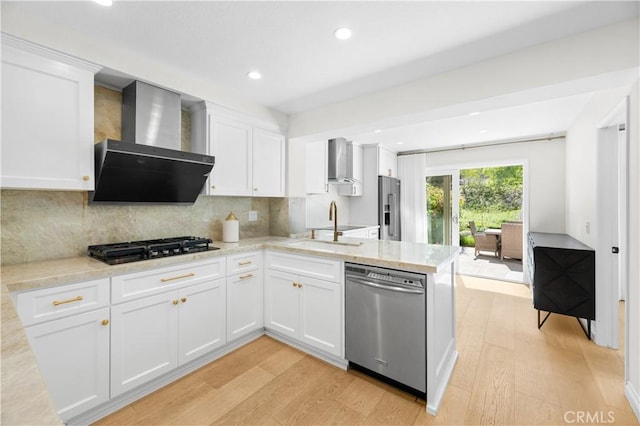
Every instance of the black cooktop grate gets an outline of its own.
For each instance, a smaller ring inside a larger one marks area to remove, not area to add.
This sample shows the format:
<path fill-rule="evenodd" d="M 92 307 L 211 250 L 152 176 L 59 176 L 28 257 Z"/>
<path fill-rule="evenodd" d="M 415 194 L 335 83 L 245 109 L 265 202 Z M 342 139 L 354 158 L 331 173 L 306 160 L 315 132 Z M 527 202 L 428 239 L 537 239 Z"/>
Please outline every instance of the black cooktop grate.
<path fill-rule="evenodd" d="M 87 246 L 89 255 L 111 265 L 138 261 L 149 259 L 214 250 L 219 248 L 211 246 L 212 240 L 208 238 L 189 236 L 137 241 L 113 243 Z"/>

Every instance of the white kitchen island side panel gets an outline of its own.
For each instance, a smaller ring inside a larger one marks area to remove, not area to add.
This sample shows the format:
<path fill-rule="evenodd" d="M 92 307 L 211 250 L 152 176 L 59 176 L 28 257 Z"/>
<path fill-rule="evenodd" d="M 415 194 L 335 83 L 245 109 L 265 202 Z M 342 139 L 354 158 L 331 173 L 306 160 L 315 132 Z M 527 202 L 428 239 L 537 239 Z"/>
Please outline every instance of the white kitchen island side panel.
<path fill-rule="evenodd" d="M 435 416 L 438 412 L 447 386 L 453 371 L 458 355 L 455 343 L 455 267 L 455 260 L 454 259 L 438 272 L 427 275 L 426 315 L 427 337 L 426 343 L 427 357 L 427 399 L 426 409 L 428 413 Z"/>

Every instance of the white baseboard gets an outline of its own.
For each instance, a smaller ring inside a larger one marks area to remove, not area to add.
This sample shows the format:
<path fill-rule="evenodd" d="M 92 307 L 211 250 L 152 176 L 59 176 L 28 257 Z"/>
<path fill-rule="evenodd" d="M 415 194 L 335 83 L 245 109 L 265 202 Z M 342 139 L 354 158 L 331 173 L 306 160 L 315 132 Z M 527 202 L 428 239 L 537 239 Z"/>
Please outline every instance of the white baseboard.
<path fill-rule="evenodd" d="M 635 415 L 640 423 L 640 397 L 638 392 L 632 386 L 630 382 L 626 382 L 625 387 L 625 395 L 630 404 L 631 407 Z"/>
<path fill-rule="evenodd" d="M 341 369 L 346 370 L 348 366 L 348 361 L 344 359 L 324 353 L 312 347 L 290 339 L 289 338 L 271 330 L 265 329 L 264 334 L 288 345 L 310 354 L 315 357 L 327 362 Z"/>

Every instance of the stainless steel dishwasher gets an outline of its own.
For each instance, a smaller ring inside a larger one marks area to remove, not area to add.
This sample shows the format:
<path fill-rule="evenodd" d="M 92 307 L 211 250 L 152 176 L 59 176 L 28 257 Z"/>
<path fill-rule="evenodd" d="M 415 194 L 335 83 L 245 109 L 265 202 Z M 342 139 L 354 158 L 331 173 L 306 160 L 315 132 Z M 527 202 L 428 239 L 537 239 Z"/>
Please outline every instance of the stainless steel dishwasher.
<path fill-rule="evenodd" d="M 359 264 L 345 263 L 346 305 L 345 309 L 346 325 L 346 357 L 351 366 L 393 383 L 423 398 L 426 396 L 426 360 L 425 287 L 426 275 Z"/>

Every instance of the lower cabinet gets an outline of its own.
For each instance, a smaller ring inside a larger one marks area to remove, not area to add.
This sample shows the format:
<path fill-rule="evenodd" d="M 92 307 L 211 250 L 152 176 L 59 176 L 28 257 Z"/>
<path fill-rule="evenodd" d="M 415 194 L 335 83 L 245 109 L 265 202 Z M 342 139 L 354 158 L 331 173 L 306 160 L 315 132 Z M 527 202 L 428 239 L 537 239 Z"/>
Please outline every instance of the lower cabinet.
<path fill-rule="evenodd" d="M 154 378 L 158 377 L 191 360 L 225 344 L 225 280 L 222 278 L 191 286 L 175 291 L 147 297 L 118 305 L 112 306 L 111 377 L 111 396 L 114 397 Z"/>
<path fill-rule="evenodd" d="M 290 338 L 294 339 L 335 356 L 342 357 L 342 323 L 342 286 L 340 278 L 336 277 L 337 282 L 319 279 L 303 275 L 269 268 L 265 272 L 265 327 Z M 314 262 L 312 257 L 292 256 L 292 261 L 289 265 L 297 264 L 304 265 L 305 261 Z M 277 253 L 278 260 L 286 260 L 288 255 Z M 312 267 L 301 269 L 301 272 L 314 271 Z"/>
<path fill-rule="evenodd" d="M 100 309 L 24 328 L 30 344 L 59 415 L 63 421 L 109 400 L 109 307 Z"/>

